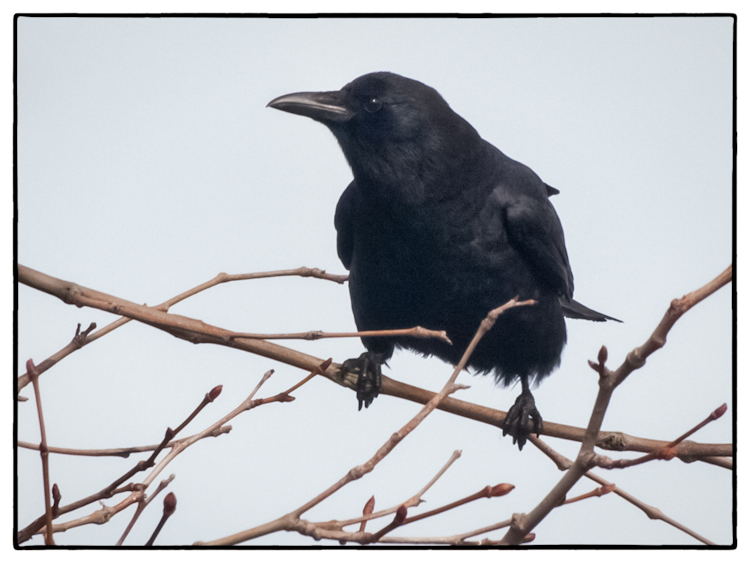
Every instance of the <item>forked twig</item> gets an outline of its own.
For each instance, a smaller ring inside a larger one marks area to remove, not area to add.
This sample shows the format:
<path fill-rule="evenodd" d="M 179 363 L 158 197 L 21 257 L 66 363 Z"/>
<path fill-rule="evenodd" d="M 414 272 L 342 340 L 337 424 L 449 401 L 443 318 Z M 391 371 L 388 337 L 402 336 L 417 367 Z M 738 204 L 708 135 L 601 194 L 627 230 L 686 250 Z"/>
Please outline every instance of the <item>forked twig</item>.
<path fill-rule="evenodd" d="M 232 274 L 220 273 L 212 279 L 164 302 L 154 308 L 167 312 L 171 306 L 210 288 L 223 283 L 266 278 L 293 276 L 310 277 L 331 281 L 341 284 L 348 280 L 348 275 L 342 275 L 328 274 L 324 269 L 301 267 L 293 269 L 241 274 Z M 93 342 L 132 320 L 127 317 L 122 317 L 90 335 L 89 333 L 96 328 L 96 323 L 92 323 L 82 334 L 80 330 L 80 323 L 72 341 L 66 346 L 42 362 L 37 367 L 39 376 L 61 360 L 82 347 Z M 17 393 L 30 382 L 28 372 L 17 379 Z M 25 276 L 34 271 L 19 265 L 19 281 L 25 283 L 21 278 L 22 268 Z"/>
<path fill-rule="evenodd" d="M 349 470 L 346 475 L 322 493 L 295 510 L 271 522 L 222 538 L 207 542 L 196 542 L 196 545 L 233 545 L 280 530 L 294 530 L 304 534 L 310 534 L 314 537 L 320 537 L 318 530 L 310 530 L 306 522 L 301 521 L 301 515 L 308 511 L 327 498 L 351 482 L 358 479 L 372 471 L 379 462 L 387 455 L 431 413 L 445 397 L 459 388 L 455 383 L 456 378 L 468 361 L 476 346 L 486 332 L 492 328 L 498 316 L 508 309 L 517 306 L 532 305 L 536 302 L 532 300 L 520 302 L 516 298 L 490 312 L 481 324 L 458 364 L 441 391 L 437 394 L 405 425 L 390 437 L 367 462 Z M 342 532 L 331 533 L 331 539 L 352 541 L 365 544 L 372 542 L 372 536 L 364 532 L 356 532 L 349 534 Z"/>
<path fill-rule="evenodd" d="M 633 459 L 625 459 L 613 460 L 605 456 L 597 456 L 596 461 L 596 465 L 606 469 L 624 468 L 633 466 L 657 459 L 662 460 L 671 460 L 676 456 L 675 451 L 675 447 L 696 432 L 711 422 L 716 420 L 725 414 L 727 410 L 727 406 L 725 402 L 724 404 L 713 411 L 708 417 L 691 429 L 667 445 L 641 457 Z"/>
<path fill-rule="evenodd" d="M 668 332 L 674 324 L 685 312 L 732 280 L 732 265 L 716 278 L 698 290 L 686 295 L 682 298 L 673 300 L 663 319 L 644 345 L 630 353 L 620 367 L 614 373 L 605 366 L 608 354 L 606 347 L 602 346 L 599 352 L 597 362 L 589 361 L 590 367 L 599 373 L 599 390 L 579 453 L 572 465 L 544 499 L 529 514 L 514 514 L 510 529 L 501 541 L 503 545 L 521 544 L 529 533 L 555 508 L 564 500 L 567 493 L 596 462 L 596 455 L 593 450 L 606 412 L 614 390 L 621 384 L 632 371 L 644 365 L 647 357 L 656 350 L 663 346 Z"/>

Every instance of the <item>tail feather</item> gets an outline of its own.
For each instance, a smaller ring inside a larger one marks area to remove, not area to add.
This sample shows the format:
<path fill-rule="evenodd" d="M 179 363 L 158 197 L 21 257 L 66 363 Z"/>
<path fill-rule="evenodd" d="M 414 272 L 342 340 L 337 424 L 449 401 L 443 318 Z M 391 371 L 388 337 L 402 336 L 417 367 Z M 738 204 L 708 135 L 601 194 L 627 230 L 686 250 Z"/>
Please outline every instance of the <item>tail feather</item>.
<path fill-rule="evenodd" d="M 610 321 L 622 322 L 622 321 L 613 317 L 595 311 L 572 299 L 565 299 L 561 298 L 560 303 L 565 317 L 577 319 L 581 319 L 599 322 Z"/>

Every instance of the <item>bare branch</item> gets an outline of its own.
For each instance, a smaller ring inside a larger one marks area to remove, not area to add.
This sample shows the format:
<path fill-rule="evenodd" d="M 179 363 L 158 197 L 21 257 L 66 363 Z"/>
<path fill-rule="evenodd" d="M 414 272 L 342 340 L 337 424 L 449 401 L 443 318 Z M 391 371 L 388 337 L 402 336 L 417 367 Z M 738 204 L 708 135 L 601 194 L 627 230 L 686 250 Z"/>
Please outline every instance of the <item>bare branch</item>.
<path fill-rule="evenodd" d="M 45 509 L 45 519 L 47 527 L 45 535 L 45 545 L 54 545 L 52 526 L 53 515 L 50 497 L 51 490 L 50 487 L 48 452 L 46 435 L 39 384 L 39 373 L 33 361 L 30 358 L 27 362 L 27 371 L 30 375 L 34 390 L 41 435 L 41 443 L 39 449 L 42 463 Z"/>
<path fill-rule="evenodd" d="M 625 362 L 618 368 L 615 378 L 615 386 L 619 385 L 631 372 L 643 366 L 650 355 L 663 346 L 666 342 L 668 332 L 680 317 L 694 306 L 733 280 L 733 268 L 731 264 L 725 271 L 701 288 L 671 302 L 670 306 L 658 326 L 646 342 L 640 347 L 633 350 L 626 358 Z"/>
<path fill-rule="evenodd" d="M 633 436 L 622 432 L 600 431 L 596 441 L 596 446 L 604 450 L 617 451 L 633 451 L 647 453 L 666 445 L 670 442 Z M 438 405 L 440 410 L 497 427 L 500 427 L 506 415 L 504 411 L 460 400 L 453 397 L 447 397 Z M 727 457 L 733 455 L 733 447 L 731 443 L 723 444 L 708 444 L 685 441 L 676 446 L 676 456 L 687 463 L 713 456 Z M 383 386 L 380 394 L 397 397 L 418 403 L 425 404 L 434 396 L 434 392 L 423 389 L 383 376 Z M 545 420 L 542 435 L 573 441 L 582 442 L 585 433 L 584 429 Z"/>
<path fill-rule="evenodd" d="M 483 321 L 453 372 L 441 391 L 436 395 L 404 426 L 390 437 L 388 441 L 364 464 L 353 468 L 336 483 L 320 494 L 294 511 L 271 522 L 211 542 L 196 542 L 196 545 L 233 545 L 280 530 L 294 530 L 317 538 L 321 537 L 321 532 L 300 519 L 300 516 L 342 488 L 350 482 L 358 479 L 367 474 L 431 413 L 446 396 L 457 389 L 455 382 L 458 375 L 464 368 L 476 346 L 487 331 L 491 329 L 499 315 L 509 308 L 526 305 L 532 305 L 534 301 L 519 302 L 516 298 L 490 312 Z M 331 531 L 327 537 L 333 539 L 355 541 L 366 544 L 372 541 L 372 536 L 362 533 L 347 534 L 343 532 Z"/>
<path fill-rule="evenodd" d="M 102 523 L 109 520 L 112 516 L 142 498 L 142 494 L 160 473 L 172 460 L 189 446 L 203 438 L 214 433 L 227 422 L 242 412 L 270 402 L 286 402 L 293 399 L 283 393 L 269 399 L 254 400 L 253 396 L 274 371 L 269 369 L 264 375 L 259 383 L 247 398 L 236 408 L 230 413 L 197 435 L 175 442 L 174 446 L 170 451 L 154 468 L 144 481 L 133 488 L 133 493 L 115 507 L 106 507 L 85 518 L 55 526 L 54 531 L 64 531 L 70 528 L 91 523 Z M 66 513 L 86 505 L 96 500 L 110 497 L 122 491 L 114 488 L 138 472 L 153 466 L 155 458 L 158 454 L 167 444 L 166 438 L 175 433 L 168 429 L 164 440 L 157 448 L 148 460 L 139 462 L 131 471 L 98 493 L 60 509 L 60 514 Z M 28 540 L 41 528 L 44 523 L 42 519 L 37 519 L 17 534 L 17 543 L 22 543 Z M 209 395 L 216 394 L 216 387 Z"/>
<path fill-rule="evenodd" d="M 435 338 L 443 341 L 452 346 L 452 343 L 445 331 L 435 331 L 426 329 L 420 326 L 407 329 L 402 329 L 371 331 L 347 332 L 336 332 L 310 331 L 302 333 L 275 333 L 271 334 L 255 333 L 232 333 L 229 337 L 233 339 L 238 338 L 271 340 L 286 339 L 292 339 L 315 340 L 327 338 L 373 337 L 408 336 L 418 338 Z"/>
<path fill-rule="evenodd" d="M 676 456 L 674 448 L 688 437 L 702 428 L 711 422 L 719 418 L 725 414 L 727 407 L 726 402 L 723 405 L 716 409 L 705 419 L 700 423 L 669 444 L 644 456 L 633 459 L 625 459 L 613 460 L 604 456 L 597 456 L 596 461 L 596 465 L 606 469 L 624 468 L 633 466 L 657 459 L 662 460 L 671 460 Z"/>
<path fill-rule="evenodd" d="M 707 545 L 715 545 L 713 542 L 704 537 L 683 525 L 672 518 L 667 516 L 659 509 L 649 505 L 641 501 L 629 493 L 616 486 L 615 485 L 614 493 L 621 497 L 640 509 L 651 519 L 660 520 L 680 530 Z M 613 485 L 610 482 L 591 472 L 587 472 L 584 476 L 604 486 Z"/>
<path fill-rule="evenodd" d="M 154 308 L 138 305 L 115 297 L 46 275 L 26 267 L 18 265 L 18 278 L 20 282 L 55 296 L 66 302 L 126 315 L 191 342 L 205 342 L 227 346 L 253 353 L 311 372 L 322 363 L 321 359 L 269 342 L 258 340 L 231 339 L 232 332 L 181 316 L 164 313 Z M 499 427 L 506 416 L 506 412 L 447 397 L 438 405 L 441 410 Z M 619 432 L 604 432 L 599 434 L 597 445 L 607 450 L 649 452 L 664 446 L 668 442 L 633 437 Z M 692 461 L 705 457 L 725 457 L 733 455 L 732 444 L 699 444 L 684 442 L 677 447 L 677 456 L 686 461 Z M 394 380 L 383 375 L 381 394 L 394 396 L 425 405 L 434 397 L 435 393 Z M 543 435 L 582 442 L 585 430 L 545 420 Z M 356 382 L 340 376 L 340 364 L 333 363 L 324 373 L 327 378 L 353 390 Z M 199 337 L 202 330 L 207 327 L 213 336 Z"/>
<path fill-rule="evenodd" d="M 462 454 L 461 450 L 455 450 L 447 462 L 441 469 L 417 494 L 413 496 L 404 503 L 403 504 L 409 508 L 413 506 L 418 506 L 422 501 L 423 496 L 443 475 Z"/>
<path fill-rule="evenodd" d="M 458 534 L 451 536 L 427 538 L 423 537 L 386 537 L 381 539 L 381 543 L 402 544 L 412 544 L 416 545 L 423 544 L 427 544 L 468 545 L 490 545 L 498 543 L 487 539 L 479 541 L 467 541 L 467 538 L 487 533 L 510 526 L 512 520 L 509 519 L 475 530 Z"/>
<path fill-rule="evenodd" d="M 563 504 L 569 504 L 581 501 L 587 499 L 595 497 L 600 497 L 610 493 L 614 491 L 617 486 L 613 484 L 609 484 L 597 488 L 587 493 L 565 500 Z"/>
<path fill-rule="evenodd" d="M 186 420 L 175 429 L 174 434 L 177 434 L 189 424 L 200 412 L 206 406 L 217 398 L 220 394 L 222 390 L 222 385 L 218 385 L 206 394 L 203 400 L 193 412 L 188 416 Z"/>
<path fill-rule="evenodd" d="M 131 454 L 152 451 L 159 447 L 159 443 L 154 445 L 134 447 L 103 449 L 78 449 L 54 447 L 48 447 L 48 452 L 59 454 L 98 457 L 106 457 L 113 456 L 127 458 Z M 217 429 L 212 433 L 204 437 L 216 437 L 230 432 L 232 427 L 229 425 Z M 22 441 L 18 441 L 17 445 L 26 449 L 39 450 L 39 446 L 37 445 Z M 190 436 L 179 440 L 174 440 L 169 442 L 166 447 L 168 448 L 173 447 L 176 443 L 194 438 L 194 436 Z"/>
<path fill-rule="evenodd" d="M 311 277 L 335 282 L 341 284 L 348 280 L 348 275 L 327 274 L 324 269 L 301 267 L 294 269 L 244 274 L 233 274 L 219 273 L 216 277 L 185 292 L 155 307 L 155 308 L 166 312 L 173 305 L 214 286 L 228 282 L 287 276 Z M 73 339 L 68 345 L 39 364 L 37 368 L 40 375 L 73 352 L 109 333 L 133 319 L 124 316 L 89 336 L 90 331 L 96 328 L 96 324 L 92 322 L 86 331 L 80 333 L 80 323 Z M 28 372 L 17 379 L 17 393 L 30 382 Z M 26 268 L 19 265 L 19 279 L 21 268 Z"/>
<path fill-rule="evenodd" d="M 661 520 L 688 534 L 702 542 L 708 545 L 714 545 L 710 541 L 689 529 L 685 526 L 666 516 L 659 510 L 644 503 L 615 485 L 613 492 L 622 498 L 626 500 L 646 513 L 649 518 Z M 557 465 L 559 469 L 565 471 L 574 464 L 571 460 L 556 451 L 539 438 L 532 436 L 531 442 L 552 460 Z M 609 486 L 613 484 L 588 470 L 584 475 L 589 479 L 603 486 Z"/>
<path fill-rule="evenodd" d="M 482 498 L 492 498 L 507 495 L 516 487 L 513 485 L 504 483 L 493 486 L 487 486 L 473 494 L 438 508 L 407 518 L 404 524 L 410 523 L 439 514 Z"/>
<path fill-rule="evenodd" d="M 625 379 L 629 373 L 645 364 L 646 357 L 665 344 L 668 331 L 681 316 L 694 305 L 713 293 L 732 279 L 732 265 L 714 280 L 700 289 L 672 302 L 662 321 L 644 346 L 631 352 L 617 371 L 613 372 L 606 368 L 607 350 L 603 345 L 598 354 L 598 363 L 589 361 L 590 366 L 599 373 L 599 390 L 579 453 L 573 464 L 543 500 L 529 514 L 514 514 L 510 528 L 501 541 L 504 545 L 520 544 L 536 525 L 564 500 L 567 493 L 581 477 L 592 467 L 596 460 L 596 455 L 593 450 L 597 440 L 603 419 L 614 391 Z"/>
<path fill-rule="evenodd" d="M 49 369 L 66 356 L 79 349 L 89 342 L 93 340 L 93 335 L 90 339 L 89 333 L 96 328 L 96 323 L 91 323 L 84 332 L 80 332 L 81 324 L 77 325 L 76 333 L 70 343 L 62 349 L 42 362 L 37 367 L 37 373 L 40 375 Z M 28 371 L 17 379 L 17 393 L 30 382 L 29 372 Z"/>
<path fill-rule="evenodd" d="M 395 513 L 399 506 L 403 505 L 407 508 L 411 508 L 420 505 L 423 501 L 422 497 L 444 474 L 457 459 L 461 456 L 461 451 L 455 450 L 449 459 L 436 475 L 417 493 L 402 503 L 394 507 L 376 512 L 371 511 L 361 517 L 345 520 L 336 520 L 325 522 L 321 522 L 314 524 L 319 527 L 342 530 L 344 527 L 358 523 L 363 524 L 367 521 L 383 517 L 389 514 Z M 360 531 L 364 531 L 364 526 L 360 526 Z M 373 509 L 374 511 L 374 497 L 373 500 Z"/>
<path fill-rule="evenodd" d="M 155 448 L 148 459 L 139 461 L 133 468 L 97 493 L 65 506 L 59 508 L 57 516 L 65 514 L 99 500 L 112 497 L 117 492 L 116 488 L 138 473 L 154 466 L 156 457 L 170 443 L 176 432 L 167 427 L 164 438 L 160 444 Z M 18 544 L 29 540 L 45 523 L 44 518 L 40 517 L 18 532 L 17 537 Z M 221 388 L 213 388 L 203 400 L 204 406 L 219 394 Z M 151 481 L 147 479 L 133 495 L 133 501 L 138 500 Z M 99 512 L 97 516 L 91 518 L 109 518 L 116 513 L 107 509 Z M 171 453 L 185 444 L 192 444 L 187 440 L 176 442 L 176 446 L 172 448 Z M 48 534 L 53 532 L 51 517 L 46 523 L 45 528 Z M 196 413 L 192 413 L 188 418 L 179 428 L 183 428 Z M 73 526 L 66 524 L 61 530 L 66 530 Z M 124 505 L 121 509 L 129 505 L 129 503 Z M 200 438 L 195 437 L 194 441 Z M 57 527 L 53 530 L 58 531 Z"/>

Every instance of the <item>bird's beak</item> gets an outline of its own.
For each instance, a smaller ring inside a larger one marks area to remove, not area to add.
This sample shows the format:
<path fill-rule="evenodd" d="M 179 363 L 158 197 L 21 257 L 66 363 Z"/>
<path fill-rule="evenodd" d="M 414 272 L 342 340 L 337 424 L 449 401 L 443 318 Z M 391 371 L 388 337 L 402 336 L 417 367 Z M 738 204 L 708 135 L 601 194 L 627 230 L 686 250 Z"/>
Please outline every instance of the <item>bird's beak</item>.
<path fill-rule="evenodd" d="M 267 106 L 283 111 L 308 117 L 323 123 L 338 122 L 345 122 L 352 118 L 354 114 L 343 105 L 343 94 L 340 90 L 330 92 L 302 92 L 289 94 L 278 97 L 267 104 Z"/>

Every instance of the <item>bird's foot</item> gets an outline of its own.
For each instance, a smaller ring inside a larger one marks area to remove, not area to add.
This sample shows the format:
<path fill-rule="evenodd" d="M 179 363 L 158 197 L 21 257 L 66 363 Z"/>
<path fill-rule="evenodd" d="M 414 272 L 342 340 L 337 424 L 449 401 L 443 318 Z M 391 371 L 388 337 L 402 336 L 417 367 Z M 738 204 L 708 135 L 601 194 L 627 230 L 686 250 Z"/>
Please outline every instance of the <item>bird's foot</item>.
<path fill-rule="evenodd" d="M 358 410 L 361 410 L 363 405 L 366 409 L 378 395 L 380 391 L 382 383 L 381 365 L 385 362 L 384 355 L 379 353 L 369 351 L 362 354 L 357 358 L 349 359 L 343 362 L 341 366 L 341 372 L 355 374 L 357 378 L 356 386 L 358 405 Z"/>
<path fill-rule="evenodd" d="M 513 438 L 513 443 L 518 445 L 520 451 L 525 444 L 529 435 L 533 433 L 538 435 L 543 429 L 543 423 L 542 418 L 535 406 L 535 402 L 531 393 L 528 389 L 524 389 L 508 412 L 503 423 L 503 436 L 510 434 Z"/>

